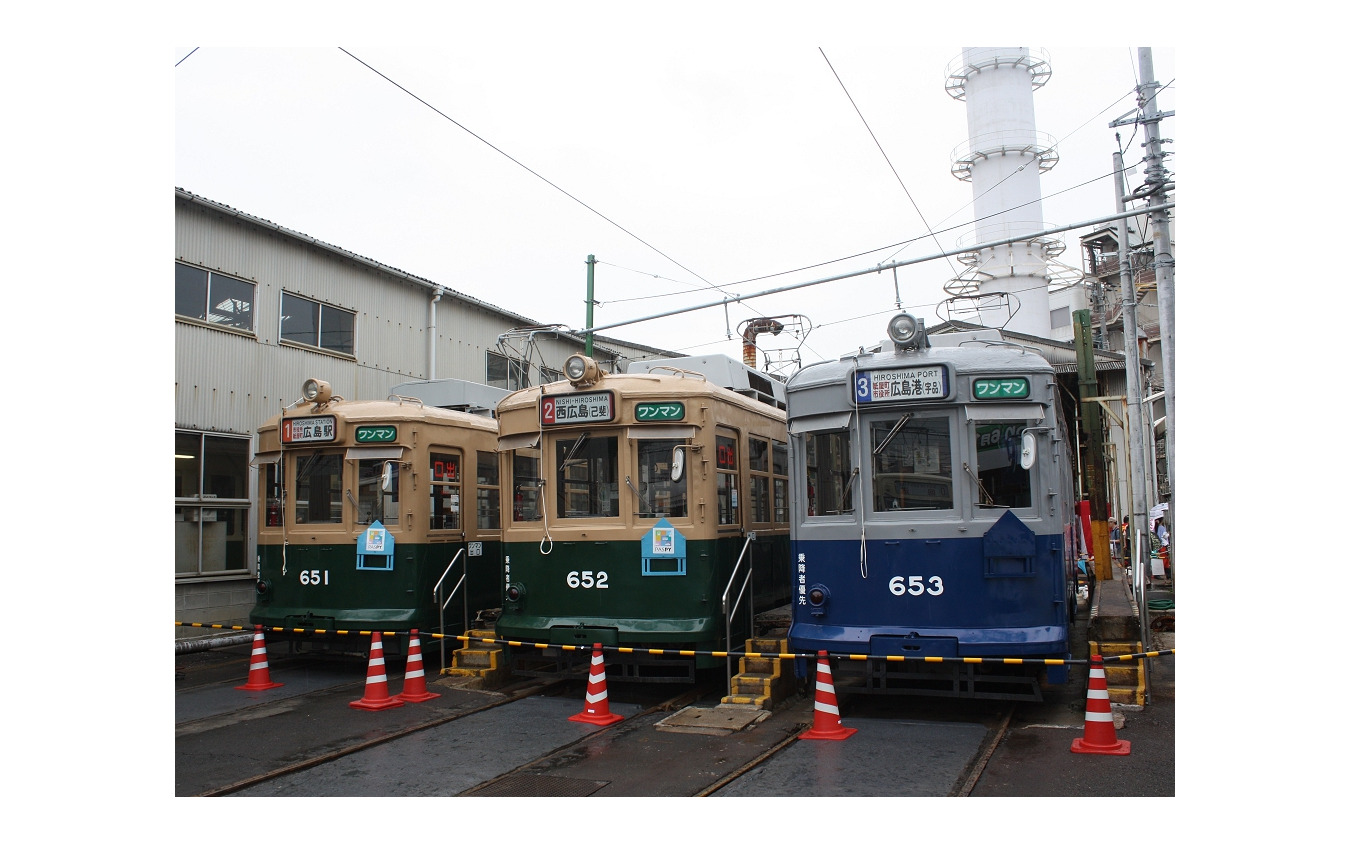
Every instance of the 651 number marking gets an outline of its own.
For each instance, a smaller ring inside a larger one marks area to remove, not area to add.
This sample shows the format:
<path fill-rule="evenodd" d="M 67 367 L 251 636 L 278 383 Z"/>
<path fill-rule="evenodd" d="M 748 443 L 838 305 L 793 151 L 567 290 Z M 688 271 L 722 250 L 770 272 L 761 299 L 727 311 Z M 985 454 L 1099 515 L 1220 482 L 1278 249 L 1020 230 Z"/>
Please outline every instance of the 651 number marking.
<path fill-rule="evenodd" d="M 930 595 L 941 595 L 945 589 L 940 576 L 928 576 L 926 586 L 924 576 L 896 576 L 890 580 L 889 585 L 890 590 L 894 595 L 901 596 L 908 594 L 917 596 L 926 593 Z"/>

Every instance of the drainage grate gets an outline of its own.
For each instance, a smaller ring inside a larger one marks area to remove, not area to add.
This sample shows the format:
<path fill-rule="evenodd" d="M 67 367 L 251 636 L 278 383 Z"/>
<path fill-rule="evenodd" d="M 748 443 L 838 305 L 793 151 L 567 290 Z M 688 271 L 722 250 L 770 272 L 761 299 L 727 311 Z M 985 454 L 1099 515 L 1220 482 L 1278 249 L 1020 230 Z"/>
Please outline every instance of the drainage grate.
<path fill-rule="evenodd" d="M 510 776 L 472 792 L 468 796 L 537 797 L 568 797 L 589 796 L 610 783 L 606 781 L 596 781 L 530 774 L 519 774 Z"/>

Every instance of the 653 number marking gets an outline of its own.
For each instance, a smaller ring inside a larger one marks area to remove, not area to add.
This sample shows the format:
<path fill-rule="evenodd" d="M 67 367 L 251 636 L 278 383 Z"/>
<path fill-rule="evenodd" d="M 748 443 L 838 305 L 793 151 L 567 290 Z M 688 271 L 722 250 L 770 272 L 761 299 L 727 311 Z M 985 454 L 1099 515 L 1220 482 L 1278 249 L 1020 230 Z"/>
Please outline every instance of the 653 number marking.
<path fill-rule="evenodd" d="M 941 576 L 928 576 L 926 585 L 924 576 L 896 576 L 890 580 L 889 585 L 890 590 L 894 595 L 901 596 L 908 594 L 918 596 L 926 593 L 930 595 L 940 595 L 945 590 Z"/>

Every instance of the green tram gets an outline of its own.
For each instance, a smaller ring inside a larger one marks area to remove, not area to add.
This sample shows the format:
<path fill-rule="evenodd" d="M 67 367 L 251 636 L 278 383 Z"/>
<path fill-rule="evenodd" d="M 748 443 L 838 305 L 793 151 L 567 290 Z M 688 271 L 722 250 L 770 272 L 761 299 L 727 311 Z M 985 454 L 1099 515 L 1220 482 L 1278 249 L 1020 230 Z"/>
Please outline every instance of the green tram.
<path fill-rule="evenodd" d="M 567 380 L 513 392 L 497 405 L 506 485 L 513 499 L 503 526 L 504 599 L 496 636 L 525 644 L 507 646 L 513 674 L 551 674 L 588 665 L 593 642 L 632 650 L 605 654 L 607 678 L 651 682 L 684 682 L 698 669 L 726 666 L 726 659 L 707 652 L 743 650 L 757 612 L 786 604 L 790 598 L 786 415 L 782 384 L 724 355 L 634 363 L 626 374 L 604 374 L 590 358 L 574 354 L 563 366 Z M 653 649 L 704 651 L 696 656 L 649 653 Z"/>
<path fill-rule="evenodd" d="M 249 622 L 275 629 L 296 648 L 362 653 L 370 644 L 357 630 L 462 634 L 480 614 L 501 606 L 501 469 L 494 418 L 424 405 L 419 399 L 397 396 L 375 401 L 343 401 L 324 381 L 306 381 L 301 399 L 259 428 L 257 464 L 260 468 L 257 596 Z M 406 639 L 391 636 L 385 650 L 399 653 Z"/>

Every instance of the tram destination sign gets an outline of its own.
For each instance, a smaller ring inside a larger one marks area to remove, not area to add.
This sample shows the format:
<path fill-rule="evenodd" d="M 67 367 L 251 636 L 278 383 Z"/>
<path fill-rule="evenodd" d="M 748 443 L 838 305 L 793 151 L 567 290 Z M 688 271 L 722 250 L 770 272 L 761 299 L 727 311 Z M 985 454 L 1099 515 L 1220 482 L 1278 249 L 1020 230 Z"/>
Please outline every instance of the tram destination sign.
<path fill-rule="evenodd" d="M 336 417 L 331 416 L 300 417 L 283 419 L 281 423 L 281 442 L 286 443 L 327 442 L 336 440 Z"/>
<path fill-rule="evenodd" d="M 611 391 L 592 392 L 540 397 L 540 414 L 541 426 L 612 421 L 614 417 L 614 397 Z"/>
<path fill-rule="evenodd" d="M 949 385 L 946 368 L 942 366 L 925 366 L 896 369 L 859 371 L 855 377 L 855 391 L 858 403 L 891 402 L 943 399 L 949 396 Z"/>

